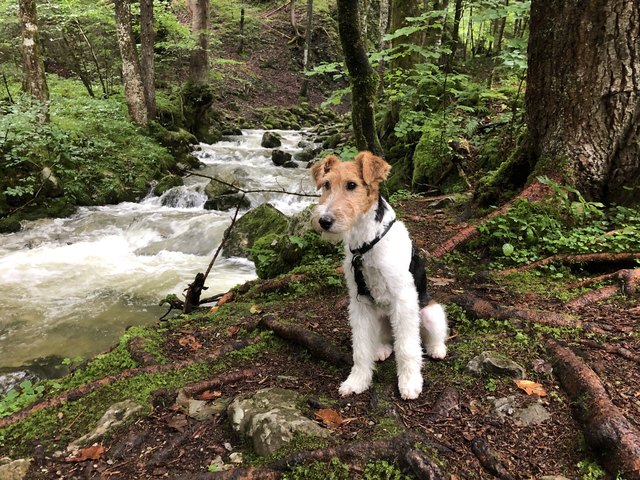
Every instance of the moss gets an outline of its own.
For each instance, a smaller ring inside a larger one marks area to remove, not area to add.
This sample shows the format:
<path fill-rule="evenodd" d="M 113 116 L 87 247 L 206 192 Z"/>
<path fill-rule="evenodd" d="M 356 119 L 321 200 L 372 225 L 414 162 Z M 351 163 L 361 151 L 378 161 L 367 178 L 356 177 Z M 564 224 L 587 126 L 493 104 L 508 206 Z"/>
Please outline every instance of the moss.
<path fill-rule="evenodd" d="M 21 225 L 19 221 L 14 217 L 6 217 L 4 218 L 0 218 L 0 234 L 9 233 L 14 233 L 20 231 Z"/>
<path fill-rule="evenodd" d="M 164 193 L 172 188 L 184 185 L 184 182 L 182 178 L 174 175 L 167 175 L 162 178 L 157 184 L 154 188 L 153 192 L 156 196 L 160 196 Z"/>
<path fill-rule="evenodd" d="M 443 133 L 437 122 L 428 122 L 424 127 L 423 132 L 413 155 L 413 166 L 412 185 L 414 189 L 420 190 L 435 187 L 446 193 L 459 191 L 461 183 L 457 169 L 452 167 L 451 152 L 447 142 L 452 138 Z"/>
<path fill-rule="evenodd" d="M 265 203 L 247 213 L 238 220 L 231 231 L 224 249 L 224 256 L 228 257 L 233 256 L 248 256 L 249 250 L 254 244 L 257 239 L 268 234 L 283 234 L 287 229 L 288 224 L 286 216 L 269 204 Z"/>

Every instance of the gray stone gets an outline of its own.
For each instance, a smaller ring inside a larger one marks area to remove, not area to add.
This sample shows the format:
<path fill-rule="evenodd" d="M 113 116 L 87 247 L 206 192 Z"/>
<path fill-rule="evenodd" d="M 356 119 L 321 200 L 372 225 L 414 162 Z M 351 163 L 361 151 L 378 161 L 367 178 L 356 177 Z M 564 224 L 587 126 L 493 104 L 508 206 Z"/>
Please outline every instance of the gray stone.
<path fill-rule="evenodd" d="M 299 168 L 299 166 L 295 161 L 291 160 L 286 162 L 281 166 L 284 168 L 288 168 L 292 169 Z"/>
<path fill-rule="evenodd" d="M 304 416 L 295 405 L 301 400 L 300 395 L 294 391 L 277 388 L 269 388 L 257 392 L 250 397 L 236 398 L 228 408 L 228 415 L 234 430 L 253 442 L 254 451 L 261 456 L 270 455 L 291 441 L 296 434 L 320 437 L 329 437 L 329 432 Z"/>
<path fill-rule="evenodd" d="M 241 188 L 246 188 L 246 181 L 242 179 L 246 178 L 246 172 L 240 168 L 233 171 L 223 171 L 217 172 L 214 176 L 216 179 L 221 181 L 211 180 L 206 186 L 204 192 L 210 200 L 219 196 L 227 194 L 233 194 L 238 192 L 238 189 L 232 187 L 231 185 Z"/>
<path fill-rule="evenodd" d="M 42 188 L 42 192 L 45 196 L 50 197 L 58 197 L 63 195 L 64 191 L 61 183 L 57 176 L 53 172 L 50 167 L 44 167 L 41 171 Z"/>
<path fill-rule="evenodd" d="M 271 158 L 273 163 L 278 166 L 283 166 L 292 160 L 292 155 L 289 153 L 275 148 L 272 152 Z"/>
<path fill-rule="evenodd" d="M 514 423 L 518 426 L 528 426 L 537 425 L 543 423 L 551 418 L 550 413 L 546 410 L 544 406 L 539 403 L 534 403 L 523 409 L 517 409 L 514 413 L 513 417 Z"/>
<path fill-rule="evenodd" d="M 261 142 L 261 146 L 264 148 L 275 148 L 281 146 L 281 137 L 278 133 L 267 131 L 263 135 Z"/>
<path fill-rule="evenodd" d="M 240 209 L 248 209 L 251 205 L 250 200 L 240 193 L 231 193 L 220 195 L 206 201 L 203 207 L 208 210 L 226 211 L 237 208 L 238 204 L 240 204 Z"/>
<path fill-rule="evenodd" d="M 104 413 L 95 429 L 70 444 L 69 447 L 72 448 L 85 444 L 91 444 L 109 431 L 125 422 L 130 416 L 140 411 L 143 407 L 132 400 L 128 399 L 113 405 Z"/>
<path fill-rule="evenodd" d="M 494 412 L 498 414 L 499 417 L 510 416 L 516 411 L 515 405 L 515 396 L 509 396 L 494 400 Z"/>
<path fill-rule="evenodd" d="M 200 421 L 206 420 L 217 414 L 223 413 L 231 402 L 231 399 L 227 398 L 219 398 L 212 402 L 197 400 L 190 397 L 182 390 L 180 390 L 176 399 L 176 404 L 180 406 L 182 410 L 190 417 Z"/>
<path fill-rule="evenodd" d="M 498 352 L 492 351 L 485 351 L 472 359 L 467 365 L 465 369 L 468 373 L 479 375 L 486 374 L 504 375 L 516 378 L 524 378 L 525 374 L 525 368 Z"/>
<path fill-rule="evenodd" d="M 12 460 L 8 457 L 0 458 L 0 479 L 5 480 L 21 480 L 26 478 L 27 472 L 31 463 L 32 459 L 22 459 Z"/>
<path fill-rule="evenodd" d="M 288 229 L 287 234 L 294 236 L 302 237 L 307 232 L 314 229 L 311 222 L 313 210 L 316 206 L 311 205 L 302 211 L 295 214 L 289 218 Z"/>

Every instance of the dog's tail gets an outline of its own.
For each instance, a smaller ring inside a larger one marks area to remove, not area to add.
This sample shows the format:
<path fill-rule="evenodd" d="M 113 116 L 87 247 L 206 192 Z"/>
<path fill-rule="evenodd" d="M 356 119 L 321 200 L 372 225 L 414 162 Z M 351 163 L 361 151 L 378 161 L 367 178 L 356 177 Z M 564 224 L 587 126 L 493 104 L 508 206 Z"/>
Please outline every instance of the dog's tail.
<path fill-rule="evenodd" d="M 445 343 L 448 336 L 448 330 L 446 314 L 442 305 L 432 302 L 420 310 L 421 328 L 421 334 L 426 354 L 435 359 L 441 359 L 445 357 L 447 352 L 447 348 Z"/>

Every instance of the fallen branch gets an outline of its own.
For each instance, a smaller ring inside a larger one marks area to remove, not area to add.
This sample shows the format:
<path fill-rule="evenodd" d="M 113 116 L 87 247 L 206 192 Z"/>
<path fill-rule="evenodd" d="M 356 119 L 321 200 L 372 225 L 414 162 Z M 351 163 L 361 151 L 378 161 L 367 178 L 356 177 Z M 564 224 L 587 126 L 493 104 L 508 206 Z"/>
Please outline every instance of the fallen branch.
<path fill-rule="evenodd" d="M 607 343 L 599 343 L 592 340 L 582 339 L 578 341 L 580 344 L 591 348 L 604 350 L 608 353 L 614 354 L 622 357 L 626 359 L 640 364 L 640 355 L 633 352 L 624 347 L 616 345 L 612 345 Z"/>
<path fill-rule="evenodd" d="M 208 390 L 221 387 L 222 385 L 235 383 L 242 380 L 252 377 L 257 377 L 255 368 L 247 368 L 238 371 L 230 372 L 216 376 L 216 377 L 199 382 L 189 384 L 184 386 L 183 389 L 188 396 L 194 397 Z"/>
<path fill-rule="evenodd" d="M 482 224 L 494 217 L 506 213 L 512 207 L 514 203 L 520 200 L 537 201 L 541 199 L 548 194 L 549 190 L 548 186 L 536 181 L 527 187 L 519 194 L 501 207 L 482 218 L 474 225 L 467 226 L 458 232 L 452 237 L 434 249 L 431 255 L 434 257 L 440 257 L 450 252 L 478 235 L 478 225 Z"/>
<path fill-rule="evenodd" d="M 157 362 L 155 357 L 150 353 L 146 351 L 144 347 L 145 341 L 144 337 L 132 337 L 127 344 L 127 349 L 134 360 L 140 365 L 144 367 L 157 364 Z"/>
<path fill-rule="evenodd" d="M 411 453 L 417 443 L 432 448 L 442 454 L 449 454 L 453 451 L 445 446 L 414 433 L 405 433 L 388 439 L 372 441 L 354 442 L 338 446 L 308 451 L 297 452 L 274 462 L 269 467 L 275 470 L 288 470 L 294 466 L 312 462 L 324 462 L 329 461 L 333 458 L 337 458 L 346 464 L 364 463 L 374 460 L 385 460 L 398 463 L 402 466 L 411 466 L 411 462 L 406 459 L 407 453 Z M 442 478 L 441 476 L 431 478 Z"/>
<path fill-rule="evenodd" d="M 6 427 L 24 419 L 34 412 L 49 408 L 57 408 L 69 402 L 75 401 L 90 393 L 122 380 L 143 374 L 158 374 L 182 369 L 194 364 L 214 361 L 233 351 L 242 349 L 259 341 L 258 337 L 251 339 L 243 340 L 224 345 L 205 355 L 196 356 L 191 359 L 159 365 L 153 365 L 125 370 L 117 374 L 101 378 L 56 396 L 39 402 L 23 409 L 13 414 L 0 419 L 0 428 Z"/>
<path fill-rule="evenodd" d="M 305 278 L 305 276 L 301 274 L 290 274 L 273 279 L 265 280 L 253 280 L 245 283 L 237 289 L 238 294 L 243 295 L 248 299 L 257 297 L 267 293 L 270 293 L 284 290 L 293 282 L 302 282 Z"/>
<path fill-rule="evenodd" d="M 547 349 L 552 358 L 553 369 L 562 386 L 574 403 L 576 413 L 583 427 L 583 433 L 586 441 L 594 453 L 599 455 L 603 465 L 612 476 L 620 475 L 624 478 L 640 479 L 640 433 L 625 417 L 622 412 L 610 399 L 597 374 L 569 349 L 550 339 L 546 343 Z"/>
<path fill-rule="evenodd" d="M 595 324 L 588 322 L 584 322 L 570 315 L 549 311 L 520 308 L 509 306 L 502 306 L 490 301 L 484 300 L 469 294 L 455 296 L 449 300 L 462 307 L 469 313 L 477 318 L 494 318 L 498 320 L 503 320 L 518 319 L 538 324 L 556 326 L 554 327 L 582 328 L 594 332 L 603 333 L 601 328 Z"/>
<path fill-rule="evenodd" d="M 458 408 L 459 404 L 459 391 L 454 387 L 447 387 L 436 400 L 427 417 L 431 422 L 440 419 L 448 417 L 450 412 Z"/>
<path fill-rule="evenodd" d="M 331 341 L 320 335 L 294 324 L 287 324 L 277 321 L 272 315 L 264 315 L 257 325 L 270 330 L 283 339 L 290 341 L 305 348 L 316 357 L 338 366 L 351 365 L 352 363 L 350 354 L 333 344 Z"/>
<path fill-rule="evenodd" d="M 496 272 L 497 274 L 506 275 L 513 273 L 517 273 L 530 270 L 553 263 L 583 264 L 588 263 L 604 263 L 627 262 L 640 259 L 640 252 L 608 253 L 581 254 L 557 254 L 522 266 L 506 269 Z"/>
<path fill-rule="evenodd" d="M 275 193 L 292 195 L 297 196 L 319 198 L 319 195 L 315 193 L 293 192 L 285 190 L 284 188 L 280 189 L 244 189 L 236 185 L 224 181 L 212 176 L 199 173 L 188 170 L 184 170 L 183 174 L 191 176 L 195 176 L 209 179 L 228 187 L 236 191 L 244 194 L 257 193 Z M 281 34 L 287 38 L 285 34 Z"/>
<path fill-rule="evenodd" d="M 496 456 L 489 444 L 485 440 L 480 437 L 475 437 L 471 442 L 470 446 L 472 451 L 479 461 L 485 470 L 500 479 L 505 480 L 515 480 L 515 477 L 512 476 Z"/>

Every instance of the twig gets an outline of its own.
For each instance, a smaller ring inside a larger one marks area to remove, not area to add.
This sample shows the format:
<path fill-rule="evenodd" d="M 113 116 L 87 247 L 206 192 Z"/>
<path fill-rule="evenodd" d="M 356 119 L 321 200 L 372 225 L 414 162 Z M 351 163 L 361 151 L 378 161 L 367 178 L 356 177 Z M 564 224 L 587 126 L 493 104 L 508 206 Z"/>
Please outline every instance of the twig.
<path fill-rule="evenodd" d="M 497 457 L 488 443 L 480 437 L 475 437 L 471 442 L 470 446 L 472 451 L 483 467 L 490 473 L 500 479 L 505 480 L 516 480 L 507 470 Z"/>
<path fill-rule="evenodd" d="M 211 176 L 198 173 L 190 171 L 184 171 L 189 175 L 196 176 L 209 179 L 231 188 L 237 191 L 245 194 L 258 193 L 279 193 L 297 196 L 319 198 L 319 195 L 315 194 L 288 191 L 284 189 L 279 190 L 273 189 L 253 189 L 247 190 L 232 184 Z"/>

